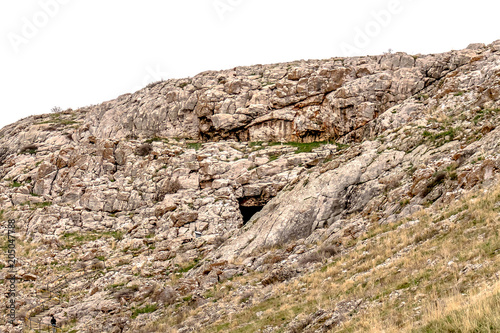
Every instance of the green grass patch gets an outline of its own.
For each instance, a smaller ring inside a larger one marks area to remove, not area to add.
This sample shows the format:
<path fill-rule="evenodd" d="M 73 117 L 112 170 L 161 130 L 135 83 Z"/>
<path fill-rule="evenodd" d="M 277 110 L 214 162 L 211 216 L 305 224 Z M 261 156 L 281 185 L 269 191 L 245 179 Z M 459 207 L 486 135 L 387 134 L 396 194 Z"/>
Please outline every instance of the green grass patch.
<path fill-rule="evenodd" d="M 348 144 L 335 143 L 337 147 L 338 150 L 344 150 L 350 147 L 350 145 Z"/>
<path fill-rule="evenodd" d="M 307 153 L 327 143 L 326 141 L 323 141 L 319 142 L 304 143 L 294 142 L 290 142 L 285 144 L 295 147 L 296 149 L 294 153 L 296 154 L 301 153 Z"/>
<path fill-rule="evenodd" d="M 142 314 L 151 313 L 157 310 L 157 305 L 153 304 L 149 304 L 141 308 L 134 309 L 131 317 L 134 319 L 139 315 Z"/>
<path fill-rule="evenodd" d="M 441 132 L 434 133 L 427 130 L 425 130 L 422 134 L 422 136 L 432 143 L 433 143 L 437 146 L 440 146 L 444 144 L 454 140 L 458 135 L 461 131 L 461 128 L 453 128 L 451 127 Z"/>
<path fill-rule="evenodd" d="M 422 133 L 422 136 L 427 137 L 431 137 L 432 135 L 432 133 L 426 130 Z"/>
<path fill-rule="evenodd" d="M 215 327 L 215 331 L 218 332 L 224 332 L 229 328 L 230 324 L 229 322 L 221 324 L 220 324 Z"/>
<path fill-rule="evenodd" d="M 106 289 L 115 289 L 125 286 L 125 282 L 123 282 L 121 283 L 113 284 L 108 286 Z"/>
<path fill-rule="evenodd" d="M 123 232 L 119 231 L 105 231 L 107 232 L 95 233 L 80 233 L 76 232 L 72 233 L 66 233 L 61 236 L 62 239 L 65 243 L 65 248 L 70 248 L 76 245 L 81 245 L 81 244 L 103 238 L 113 238 L 118 241 L 123 240 Z"/>
<path fill-rule="evenodd" d="M 48 201 L 46 202 L 36 203 L 32 204 L 33 208 L 42 208 L 51 206 L 53 203 Z"/>
<path fill-rule="evenodd" d="M 69 125 L 78 124 L 80 123 L 74 120 L 74 116 L 71 117 L 71 119 L 61 119 L 61 113 L 50 114 L 50 119 L 48 120 L 36 123 L 35 124 L 35 125 L 48 124 L 54 124 Z"/>
<path fill-rule="evenodd" d="M 186 144 L 188 149 L 191 149 L 198 150 L 202 148 L 202 143 L 188 143 Z"/>
<path fill-rule="evenodd" d="M 168 143 L 168 139 L 166 138 L 154 137 L 149 139 L 148 139 L 143 142 L 146 143 L 161 142 Z"/>
<path fill-rule="evenodd" d="M 197 265 L 201 259 L 200 258 L 196 258 L 191 262 L 184 266 L 179 267 L 178 272 L 181 273 L 185 273 L 189 271 Z"/>
<path fill-rule="evenodd" d="M 269 159 L 269 161 L 273 161 L 278 159 L 281 155 L 278 153 L 270 153 L 269 155 L 268 153 Z"/>
<path fill-rule="evenodd" d="M 257 141 L 259 142 L 249 142 L 249 147 L 254 148 L 252 147 L 262 146 L 263 142 L 261 141 Z"/>

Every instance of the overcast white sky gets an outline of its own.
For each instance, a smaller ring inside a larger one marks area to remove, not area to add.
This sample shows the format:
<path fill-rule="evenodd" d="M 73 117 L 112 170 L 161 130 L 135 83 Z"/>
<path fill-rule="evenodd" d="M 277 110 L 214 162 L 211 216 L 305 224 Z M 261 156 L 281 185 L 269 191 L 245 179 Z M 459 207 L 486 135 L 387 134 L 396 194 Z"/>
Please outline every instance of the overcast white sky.
<path fill-rule="evenodd" d="M 151 82 L 163 79 L 193 76 L 202 71 L 231 68 L 236 66 L 353 55 L 381 54 L 389 49 L 411 53 L 434 53 L 464 48 L 471 42 L 489 43 L 500 38 L 498 19 L 500 5 L 495 1 L 478 0 L 470 2 L 425 0 L 359 0 L 347 1 L 325 0 L 178 0 L 1 0 L 0 5 L 0 111 L 0 128 L 21 118 L 35 114 L 48 113 L 53 106 L 73 109 L 110 100 L 124 93 L 135 91 Z"/>

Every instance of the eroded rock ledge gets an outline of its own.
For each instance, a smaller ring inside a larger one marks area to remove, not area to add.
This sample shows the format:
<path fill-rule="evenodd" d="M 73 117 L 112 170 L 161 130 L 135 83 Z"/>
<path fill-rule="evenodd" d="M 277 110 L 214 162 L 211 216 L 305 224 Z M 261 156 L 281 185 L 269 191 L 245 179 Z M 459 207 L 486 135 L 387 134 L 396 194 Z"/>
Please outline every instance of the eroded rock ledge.
<path fill-rule="evenodd" d="M 263 268 L 265 249 L 285 247 L 278 259 L 264 267 L 272 268 L 266 281 L 288 279 L 301 272 L 293 267 L 309 248 L 320 242 L 341 246 L 346 239 L 356 239 L 370 224 L 396 221 L 435 204 L 451 202 L 467 191 L 494 182 L 500 168 L 499 148 L 500 136 L 500 42 L 442 54 L 412 56 L 401 54 L 241 67 L 231 70 L 203 73 L 192 78 L 154 83 L 139 91 L 96 106 L 47 115 L 29 117 L 0 130 L 0 217 L 19 220 L 19 234 L 27 244 L 35 244 L 44 258 L 28 256 L 20 258 L 21 278 L 43 284 L 54 277 L 50 273 L 105 259 L 115 270 L 91 282 L 91 296 L 74 289 L 69 291 L 80 303 L 64 304 L 69 321 L 76 318 L 80 329 L 90 317 L 101 331 L 107 331 L 113 322 L 128 331 L 139 325 L 128 309 L 148 299 L 167 307 L 187 297 L 203 304 L 202 294 L 224 279 Z M 113 285 L 128 286 L 145 285 L 124 300 L 102 300 L 113 295 Z M 36 299 L 26 293 L 21 309 L 27 309 Z M 190 322 L 178 325 L 187 332 Z M 174 284 L 168 275 L 179 274 Z M 149 320 L 158 319 L 158 311 Z"/>

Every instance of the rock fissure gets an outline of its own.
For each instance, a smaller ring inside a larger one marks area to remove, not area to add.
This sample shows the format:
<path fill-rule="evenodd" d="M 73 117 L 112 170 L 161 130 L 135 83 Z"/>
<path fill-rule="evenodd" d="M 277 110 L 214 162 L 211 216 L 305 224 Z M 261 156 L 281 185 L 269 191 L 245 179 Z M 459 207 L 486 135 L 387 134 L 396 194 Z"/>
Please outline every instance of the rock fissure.
<path fill-rule="evenodd" d="M 392 225 L 457 201 L 470 191 L 483 190 L 496 183 L 500 165 L 498 154 L 500 103 L 496 88 L 497 57 L 500 43 L 442 54 L 411 56 L 401 53 L 382 56 L 303 61 L 294 63 L 240 67 L 226 71 L 202 73 L 192 78 L 154 83 L 139 91 L 96 106 L 27 118 L 0 130 L 0 148 L 0 164 L 0 217 L 17 219 L 21 236 L 20 284 L 44 285 L 60 272 L 105 264 L 116 271 L 93 280 L 62 287 L 68 298 L 48 311 L 59 314 L 65 328 L 84 331 L 88 322 L 101 332 L 112 332 L 116 326 L 124 332 L 155 331 L 166 320 L 169 326 L 182 332 L 201 331 L 227 319 L 224 313 L 238 314 L 277 296 L 271 284 L 297 286 L 297 292 L 310 292 L 300 279 L 323 268 L 356 280 L 366 276 L 351 274 L 350 267 L 338 267 L 332 256 L 349 256 L 351 243 L 373 241 L 359 237 L 376 225 Z M 327 313 L 345 314 L 371 304 L 364 299 L 341 310 L 326 309 L 304 326 L 304 332 L 321 331 Z M 23 311 L 38 299 L 20 288 L 25 303 L 19 306 Z M 293 327 L 290 317 L 281 323 L 269 325 L 269 332 Z M 433 237 L 434 229 L 417 237 L 415 249 Z M 14 332 L 14 328 L 0 323 L 1 329 Z M 360 253 L 360 266 L 368 254 Z M 335 302 L 341 305 L 345 297 L 336 298 Z M 258 326 L 258 319 L 245 324 Z M 250 326 L 254 332 L 265 327 Z M 33 144 L 37 149 L 22 151 Z M 369 275 L 377 270 L 361 270 Z M 152 329 L 148 322 L 159 325 Z"/>

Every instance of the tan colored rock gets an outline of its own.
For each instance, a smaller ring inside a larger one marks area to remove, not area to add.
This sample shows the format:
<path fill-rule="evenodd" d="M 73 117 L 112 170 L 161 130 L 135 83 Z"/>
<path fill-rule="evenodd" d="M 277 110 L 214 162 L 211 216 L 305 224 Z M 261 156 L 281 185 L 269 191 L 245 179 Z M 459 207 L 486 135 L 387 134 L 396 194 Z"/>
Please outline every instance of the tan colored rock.
<path fill-rule="evenodd" d="M 29 117 L 0 130 L 0 209 L 4 220 L 16 218 L 20 245 L 35 244 L 18 262 L 20 280 L 25 275 L 37 286 L 57 278 L 59 272 L 78 273 L 80 268 L 93 269 L 97 275 L 70 283 L 63 291 L 73 297 L 50 309 L 53 313 L 68 313 L 67 320 L 77 319 L 74 330 L 85 331 L 90 327 L 96 332 L 138 331 L 141 324 L 162 319 L 165 314 L 202 306 L 197 317 L 179 320 L 178 331 L 202 330 L 226 313 L 238 316 L 238 312 L 281 289 L 270 287 L 316 268 L 314 264 L 295 267 L 320 241 L 338 245 L 357 239 L 373 224 L 396 222 L 422 210 L 447 205 L 470 191 L 485 188 L 496 182 L 499 169 L 499 50 L 496 43 L 435 55 L 387 54 L 380 56 L 301 61 L 293 63 L 243 67 L 217 72 L 206 72 L 189 79 L 163 81 L 102 104 L 60 114 Z M 266 287 L 253 280 L 247 285 L 240 285 L 246 278 L 222 284 L 233 300 L 204 303 L 214 285 L 239 274 L 247 274 L 247 269 L 263 272 Z M 330 330 L 337 321 L 325 315 L 351 313 L 343 311 L 319 313 L 317 323 Z M 166 306 L 131 319 L 130 310 L 157 303 Z M 242 220 L 242 206 L 265 206 L 250 221 Z M 25 309 L 37 300 L 20 287 L 20 307 Z M 36 151 L 19 152 L 29 144 L 37 146 Z M 311 150 L 310 142 L 330 140 Z M 145 155 L 139 152 L 144 143 L 152 148 Z M 33 270 L 43 266 L 50 267 L 41 274 Z M 349 309 L 357 303 L 339 303 Z M 452 218 L 444 227 L 453 226 Z"/>
<path fill-rule="evenodd" d="M 180 227 L 188 223 L 190 223 L 196 221 L 198 217 L 198 213 L 196 212 L 180 211 L 182 212 L 177 212 L 173 213 L 170 217 L 174 223 L 175 228 L 176 227 Z"/>

